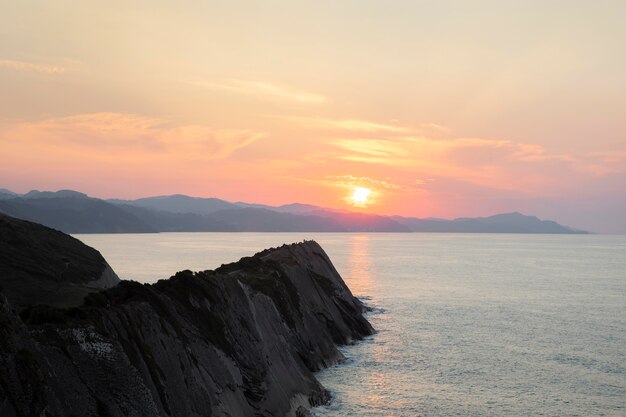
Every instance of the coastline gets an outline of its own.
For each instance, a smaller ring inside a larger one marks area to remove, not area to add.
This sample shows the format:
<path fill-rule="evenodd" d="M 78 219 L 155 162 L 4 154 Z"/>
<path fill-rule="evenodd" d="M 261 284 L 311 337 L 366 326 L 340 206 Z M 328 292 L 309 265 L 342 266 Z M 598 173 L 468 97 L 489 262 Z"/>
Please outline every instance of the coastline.
<path fill-rule="evenodd" d="M 365 337 L 350 344 L 340 346 L 339 349 L 345 359 L 317 372 L 316 376 L 327 390 L 329 394 L 329 401 L 325 404 L 321 404 L 310 409 L 310 415 L 313 417 L 329 417 L 342 410 L 343 405 L 339 400 L 336 389 L 328 386 L 324 383 L 324 375 L 334 370 L 344 368 L 356 363 L 356 362 L 365 359 L 355 352 L 361 344 L 371 343 L 375 343 L 375 339 L 382 329 L 374 328 L 374 332 L 370 335 Z M 372 296 L 356 296 L 363 304 L 366 310 L 363 316 L 370 321 L 370 316 L 384 314 L 386 310 L 373 304 L 367 304 L 372 300 Z"/>
<path fill-rule="evenodd" d="M 129 415 L 147 416 L 163 415 L 178 416 L 223 414 L 249 416 L 261 413 L 276 416 L 306 416 L 309 408 L 329 401 L 328 393 L 316 379 L 314 373 L 343 359 L 339 347 L 372 334 L 374 330 L 363 315 L 365 307 L 352 294 L 319 244 L 309 241 L 267 249 L 216 269 L 194 273 L 186 270 L 150 285 L 124 280 L 111 288 L 88 295 L 82 305 L 68 309 L 39 304 L 38 298 L 27 291 L 20 295 L 23 307 L 18 315 L 3 294 L 0 315 L 0 370 L 0 403 L 3 416 L 38 415 L 42 414 L 123 417 Z M 5 218 L 1 229 L 13 242 L 28 238 L 16 224 L 35 228 L 54 242 L 67 241 L 91 256 L 99 269 L 107 271 L 108 265 L 98 252 L 68 236 L 36 224 Z M 2 283 L 9 283 L 14 275 L 28 270 L 29 265 L 4 261 L 0 265 L 3 270 Z M 64 255 L 53 250 L 45 251 L 34 242 L 26 247 L 42 254 L 41 264 Z M 72 260 L 78 266 L 91 260 L 77 257 Z M 58 280 L 58 275 L 52 274 L 41 279 Z"/>

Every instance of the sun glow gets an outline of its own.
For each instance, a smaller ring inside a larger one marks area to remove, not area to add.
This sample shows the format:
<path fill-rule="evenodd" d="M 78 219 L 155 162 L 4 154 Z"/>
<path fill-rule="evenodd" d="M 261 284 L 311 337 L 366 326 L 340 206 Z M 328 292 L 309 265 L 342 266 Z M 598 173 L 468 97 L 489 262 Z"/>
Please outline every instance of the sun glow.
<path fill-rule="evenodd" d="M 362 206 L 366 205 L 368 201 L 368 197 L 370 196 L 371 192 L 371 190 L 367 188 L 362 187 L 358 187 L 354 189 L 354 192 L 351 198 L 352 203 L 357 206 Z"/>

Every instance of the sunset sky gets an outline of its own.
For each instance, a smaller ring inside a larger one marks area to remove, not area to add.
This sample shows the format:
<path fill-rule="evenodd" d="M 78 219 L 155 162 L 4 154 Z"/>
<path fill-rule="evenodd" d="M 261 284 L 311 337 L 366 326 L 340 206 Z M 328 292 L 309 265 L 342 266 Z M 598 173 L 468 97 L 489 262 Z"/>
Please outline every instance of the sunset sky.
<path fill-rule="evenodd" d="M 77 189 L 93 196 L 129 198 L 174 193 L 275 205 L 296 202 L 375 213 L 448 218 L 518 211 L 597 232 L 626 232 L 626 2 L 601 0 L 484 1 L 188 1 L 48 1 L 10 0 L 0 3 L 0 185 L 15 191 Z M 372 189 L 366 205 L 352 207 L 348 198 L 356 187 Z"/>

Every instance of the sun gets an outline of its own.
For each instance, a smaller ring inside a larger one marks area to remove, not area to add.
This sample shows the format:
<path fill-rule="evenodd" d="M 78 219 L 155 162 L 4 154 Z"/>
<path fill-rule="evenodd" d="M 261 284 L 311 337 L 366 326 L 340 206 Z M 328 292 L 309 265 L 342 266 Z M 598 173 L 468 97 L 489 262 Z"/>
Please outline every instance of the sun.
<path fill-rule="evenodd" d="M 360 187 L 356 187 L 353 194 L 351 198 L 353 204 L 357 206 L 363 206 L 368 203 L 368 198 L 370 195 L 372 191 L 368 188 Z"/>

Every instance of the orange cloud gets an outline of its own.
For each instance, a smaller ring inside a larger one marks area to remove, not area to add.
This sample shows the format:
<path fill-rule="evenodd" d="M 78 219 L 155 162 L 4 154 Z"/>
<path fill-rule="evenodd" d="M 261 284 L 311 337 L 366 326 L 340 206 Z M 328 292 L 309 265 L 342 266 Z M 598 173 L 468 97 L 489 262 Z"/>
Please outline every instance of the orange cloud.
<path fill-rule="evenodd" d="M 476 138 L 435 139 L 421 136 L 420 137 L 372 138 L 343 138 L 329 139 L 328 143 L 331 147 L 325 154 L 328 158 L 349 162 L 357 166 L 370 165 L 370 172 L 396 172 L 402 176 L 411 175 L 419 177 L 426 176 L 436 178 L 451 178 L 493 189 L 526 191 L 532 193 L 544 193 L 557 191 L 563 187 L 571 187 L 573 178 L 578 176 L 581 180 L 590 172 L 598 175 L 609 172 L 614 172 L 622 158 L 620 153 L 603 154 L 592 157 L 584 155 L 554 154 L 535 144 L 517 143 L 513 141 Z"/>
<path fill-rule="evenodd" d="M 359 186 L 378 187 L 388 189 L 397 189 L 401 187 L 397 184 L 392 183 L 386 180 L 382 180 L 363 176 L 360 177 L 352 175 L 343 175 L 341 176 L 327 176 L 323 179 L 325 180 L 338 185 Z"/>
<path fill-rule="evenodd" d="M 5 145 L 22 146 L 34 149 L 52 148 L 62 151 L 82 152 L 87 157 L 95 153 L 106 155 L 134 155 L 142 159 L 167 155 L 168 157 L 189 158 L 196 160 L 210 160 L 223 158 L 263 137 L 263 133 L 249 130 L 235 129 L 216 129 L 205 126 L 191 125 L 177 125 L 167 120 L 152 118 L 131 114 L 109 113 L 91 113 L 22 123 L 0 130 L 0 139 Z"/>
<path fill-rule="evenodd" d="M 294 122 L 300 127 L 318 129 L 341 130 L 364 132 L 388 132 L 405 133 L 412 132 L 410 128 L 395 125 L 379 123 L 365 120 L 353 119 L 334 119 L 320 118 L 298 117 L 283 117 L 283 119 Z"/>
<path fill-rule="evenodd" d="M 430 167 L 444 161 L 447 165 L 471 166 L 497 164 L 504 158 L 531 159 L 531 155 L 543 155 L 545 151 L 540 147 L 532 145 L 519 144 L 503 140 L 492 140 L 477 138 L 461 138 L 446 140 L 442 140 L 423 137 L 406 137 L 402 138 L 385 139 L 375 138 L 347 139 L 343 138 L 332 140 L 331 144 L 350 152 L 339 157 L 343 159 L 360 160 L 386 165 L 401 166 L 415 166 L 415 162 L 424 162 Z"/>
<path fill-rule="evenodd" d="M 447 127 L 436 123 L 421 123 L 420 122 L 419 127 L 426 129 L 430 129 L 432 130 L 441 132 L 446 133 L 451 131 L 452 130 Z"/>
<path fill-rule="evenodd" d="M 66 72 L 66 68 L 60 66 L 38 63 L 33 63 L 24 61 L 12 60 L 0 60 L 0 68 L 4 68 L 16 71 L 25 72 L 31 72 L 51 74 L 62 74 Z"/>
<path fill-rule="evenodd" d="M 211 90 L 233 92 L 233 93 L 249 95 L 264 98 L 273 98 L 309 104 L 320 104 L 326 102 L 328 98 L 318 94 L 299 90 L 289 87 L 266 82 L 246 80 L 229 79 L 219 82 L 212 82 L 202 81 L 194 82 L 194 84 Z"/>

